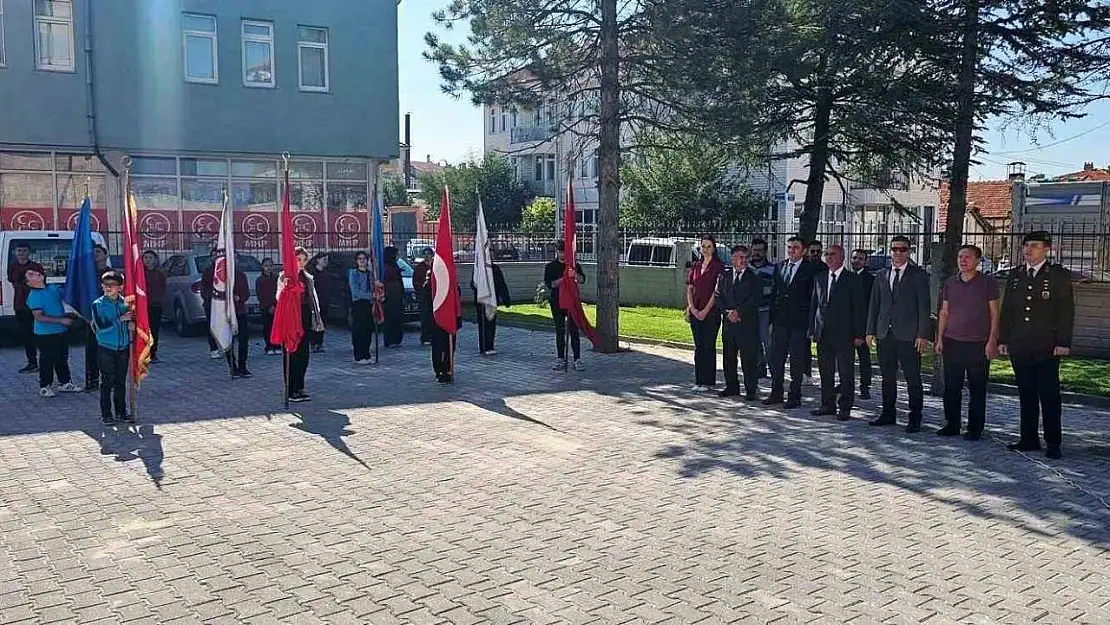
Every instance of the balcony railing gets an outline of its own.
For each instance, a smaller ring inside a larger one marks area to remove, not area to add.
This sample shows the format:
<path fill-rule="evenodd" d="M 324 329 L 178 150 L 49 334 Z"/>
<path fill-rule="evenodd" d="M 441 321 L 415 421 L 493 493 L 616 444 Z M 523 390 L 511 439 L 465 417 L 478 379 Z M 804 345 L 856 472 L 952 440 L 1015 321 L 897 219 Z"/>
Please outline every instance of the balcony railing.
<path fill-rule="evenodd" d="M 527 188 L 533 193 L 538 196 L 547 197 L 555 197 L 555 182 L 550 180 L 536 181 L 538 180 L 527 180 L 523 182 Z"/>
<path fill-rule="evenodd" d="M 516 126 L 511 129 L 511 135 L 510 139 L 512 144 L 524 143 L 541 142 L 545 141 L 553 137 L 556 131 L 555 124 L 545 124 L 522 126 Z"/>

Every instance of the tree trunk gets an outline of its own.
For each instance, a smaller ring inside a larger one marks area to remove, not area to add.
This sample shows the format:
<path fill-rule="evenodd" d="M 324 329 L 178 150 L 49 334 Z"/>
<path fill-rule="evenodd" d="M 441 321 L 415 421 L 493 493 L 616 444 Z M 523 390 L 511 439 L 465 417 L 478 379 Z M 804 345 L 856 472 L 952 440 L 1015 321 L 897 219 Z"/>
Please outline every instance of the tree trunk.
<path fill-rule="evenodd" d="M 944 249 L 940 265 L 939 286 L 957 271 L 957 254 L 962 241 L 967 199 L 967 191 L 975 125 L 975 92 L 979 45 L 980 0 L 967 0 L 965 4 L 964 29 L 960 69 L 957 83 L 958 91 L 953 164 L 950 176 L 950 190 L 944 235 Z M 934 366 L 934 379 L 931 390 L 933 395 L 943 395 L 944 390 L 943 367 L 942 358 L 936 358 Z"/>
<path fill-rule="evenodd" d="M 602 353 L 615 353 L 619 348 L 619 273 L 620 237 L 618 228 L 620 181 L 620 122 L 618 73 L 620 60 L 618 46 L 617 0 L 601 0 L 600 61 L 600 104 L 599 157 L 600 172 L 599 207 L 597 218 L 597 335 L 600 343 L 595 348 Z"/>
<path fill-rule="evenodd" d="M 823 203 L 823 193 L 829 156 L 828 152 L 832 101 L 826 89 L 822 89 L 822 95 L 815 104 L 814 138 L 809 163 L 809 171 L 803 211 L 799 219 L 799 235 L 807 244 L 815 239 Z"/>

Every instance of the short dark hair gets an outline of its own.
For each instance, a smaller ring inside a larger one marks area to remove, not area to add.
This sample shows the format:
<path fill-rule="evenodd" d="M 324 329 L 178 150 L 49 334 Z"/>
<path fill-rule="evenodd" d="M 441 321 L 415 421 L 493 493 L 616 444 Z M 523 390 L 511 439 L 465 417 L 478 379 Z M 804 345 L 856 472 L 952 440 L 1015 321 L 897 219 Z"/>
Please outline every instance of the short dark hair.
<path fill-rule="evenodd" d="M 105 255 L 108 255 L 108 251 L 106 247 L 102 245 L 98 244 L 94 244 L 94 250 L 99 250 L 105 253 Z"/>
<path fill-rule="evenodd" d="M 563 250 L 565 246 L 565 241 L 561 240 L 556 240 L 554 244 L 554 247 L 556 251 Z"/>
<path fill-rule="evenodd" d="M 814 240 L 813 240 L 809 243 L 809 247 L 813 247 L 811 246 L 816 245 L 822 247 L 823 247 L 823 245 L 821 241 L 816 239 Z"/>
<path fill-rule="evenodd" d="M 788 245 L 790 243 L 797 242 L 803 245 L 805 245 L 805 241 L 799 236 L 795 236 L 788 237 L 787 241 Z"/>
<path fill-rule="evenodd" d="M 1023 238 L 1023 244 L 1031 242 L 1042 242 L 1047 246 L 1051 247 L 1052 243 L 1051 236 L 1048 231 L 1042 230 L 1037 230 L 1029 233 Z"/>
<path fill-rule="evenodd" d="M 309 256 L 308 250 L 304 247 L 300 246 L 297 246 L 294 251 L 294 256 L 298 256 L 303 255 L 307 257 Z"/>
<path fill-rule="evenodd" d="M 750 253 L 750 247 L 740 244 L 736 245 L 732 246 L 730 250 L 730 254 L 734 254 L 739 252 L 747 254 Z"/>
<path fill-rule="evenodd" d="M 890 243 L 892 245 L 899 242 L 907 244 L 907 246 L 912 247 L 912 243 L 909 238 L 903 235 L 897 235 L 891 238 Z"/>
<path fill-rule="evenodd" d="M 431 247 L 424 247 L 421 252 L 422 255 L 431 254 L 435 255 L 434 254 L 434 249 Z"/>
<path fill-rule="evenodd" d="M 359 256 L 363 256 L 366 257 L 369 261 L 369 255 L 366 251 L 362 250 L 360 250 L 355 253 L 355 257 L 356 261 Z"/>
<path fill-rule="evenodd" d="M 142 256 L 151 255 L 158 259 L 159 257 L 156 251 L 149 249 L 148 249 L 143 252 Z"/>
<path fill-rule="evenodd" d="M 124 280 L 123 275 L 116 271 L 112 270 L 113 271 L 108 271 L 103 274 L 100 279 L 100 283 L 114 282 L 117 284 L 123 284 Z"/>
<path fill-rule="evenodd" d="M 14 243 L 14 249 L 26 249 L 30 250 L 30 244 L 26 241 L 21 240 Z"/>
<path fill-rule="evenodd" d="M 981 248 L 975 245 L 970 244 L 966 244 L 958 247 L 957 253 L 964 250 L 970 250 L 974 254 L 977 259 L 981 259 L 983 257 L 983 253 Z"/>
<path fill-rule="evenodd" d="M 768 245 L 766 240 L 762 238 L 756 238 L 752 239 L 751 243 L 751 247 L 761 244 L 765 247 Z"/>
<path fill-rule="evenodd" d="M 857 248 L 851 251 L 853 255 L 857 253 L 863 254 L 865 256 L 869 256 L 869 252 L 865 250 L 862 248 Z"/>

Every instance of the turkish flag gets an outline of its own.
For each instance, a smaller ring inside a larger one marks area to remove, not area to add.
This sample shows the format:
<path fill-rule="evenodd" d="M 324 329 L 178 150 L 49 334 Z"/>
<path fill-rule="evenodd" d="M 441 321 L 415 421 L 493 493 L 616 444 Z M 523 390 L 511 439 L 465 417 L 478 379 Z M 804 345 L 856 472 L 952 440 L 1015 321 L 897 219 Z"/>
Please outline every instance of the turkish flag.
<path fill-rule="evenodd" d="M 592 344 L 597 345 L 598 341 L 595 331 L 585 315 L 580 295 L 578 280 L 576 254 L 576 210 L 572 182 L 568 181 L 564 214 L 564 244 L 565 274 L 559 286 L 559 297 L 558 306 L 565 311 Z"/>
<path fill-rule="evenodd" d="M 461 314 L 457 274 L 453 254 L 453 239 L 451 222 L 449 190 L 445 187 L 443 192 L 435 246 L 435 254 L 431 270 L 432 306 L 434 320 L 439 327 L 450 334 L 455 334 L 459 328 L 459 318 Z"/>
<path fill-rule="evenodd" d="M 298 262 L 295 256 L 293 225 L 290 203 L 289 173 L 285 171 L 285 184 L 280 222 L 281 248 L 281 257 L 283 264 L 283 279 L 279 283 L 275 313 L 270 339 L 271 344 L 281 345 L 288 354 L 297 351 L 304 334 L 302 323 L 302 303 L 305 292 L 300 280 L 300 272 Z"/>

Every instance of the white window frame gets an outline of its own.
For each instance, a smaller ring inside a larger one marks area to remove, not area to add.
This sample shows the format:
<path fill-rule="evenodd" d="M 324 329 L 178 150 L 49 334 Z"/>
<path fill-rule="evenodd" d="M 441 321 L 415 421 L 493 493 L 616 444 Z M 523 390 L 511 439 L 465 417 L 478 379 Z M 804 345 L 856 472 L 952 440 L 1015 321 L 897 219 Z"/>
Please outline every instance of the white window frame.
<path fill-rule="evenodd" d="M 299 25 L 298 30 L 297 56 L 298 66 L 298 80 L 300 91 L 307 92 L 326 93 L 330 92 L 330 33 L 329 28 Z M 323 50 L 324 58 L 324 86 L 322 87 L 312 85 L 306 86 L 304 82 L 303 62 L 301 54 L 302 49 L 318 49 Z M 301 28 L 323 31 L 325 39 L 324 43 L 305 41 L 300 40 L 300 32 Z"/>
<path fill-rule="evenodd" d="M 185 82 L 203 84 L 218 84 L 219 80 L 218 35 L 218 20 L 211 15 L 188 13 L 182 13 L 182 31 L 183 73 Z M 188 37 L 209 39 L 213 62 L 213 74 L 212 78 L 193 77 L 188 74 Z M 213 32 L 192 30 L 185 28 L 185 20 L 188 17 L 211 20 L 213 27 Z"/>
<path fill-rule="evenodd" d="M 4 25 L 4 11 L 3 0 L 0 0 L 0 68 L 5 67 L 5 48 Z"/>
<path fill-rule="evenodd" d="M 497 134 L 497 122 L 496 107 L 491 105 L 489 111 L 489 119 L 490 123 L 489 128 L 489 134 Z"/>
<path fill-rule="evenodd" d="M 72 0 L 57 0 L 70 4 L 70 18 L 64 18 L 41 16 L 37 12 L 32 6 L 34 12 L 33 21 L 33 32 L 36 69 L 48 71 L 75 72 L 75 60 L 76 54 L 74 32 L 73 4 Z M 56 65 L 43 63 L 42 53 L 39 47 L 40 36 L 39 27 L 44 24 L 62 25 L 68 27 L 70 44 L 70 62 L 65 65 Z"/>
<path fill-rule="evenodd" d="M 241 40 L 242 74 L 243 86 L 253 88 L 276 88 L 276 74 L 275 55 L 274 26 L 272 22 L 243 19 L 241 23 Z M 247 77 L 247 42 L 267 44 L 269 48 L 269 62 L 271 70 L 270 82 L 249 81 Z M 246 30 L 248 26 L 268 28 L 269 36 L 264 35 L 248 34 Z"/>

